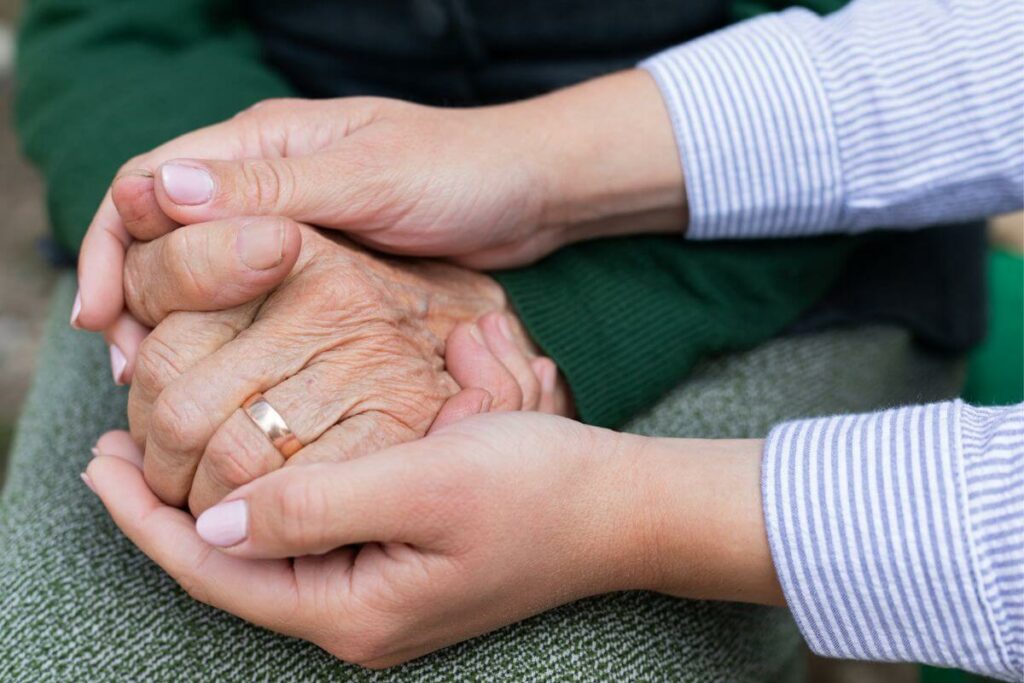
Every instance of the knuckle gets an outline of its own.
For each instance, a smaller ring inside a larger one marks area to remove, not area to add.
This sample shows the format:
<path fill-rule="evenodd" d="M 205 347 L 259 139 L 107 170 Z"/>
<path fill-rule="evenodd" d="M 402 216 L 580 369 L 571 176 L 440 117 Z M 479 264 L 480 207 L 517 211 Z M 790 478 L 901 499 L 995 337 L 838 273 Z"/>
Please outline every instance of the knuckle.
<path fill-rule="evenodd" d="M 185 566 L 177 568 L 173 574 L 176 581 L 189 597 L 203 604 L 212 605 L 212 598 L 207 581 L 205 579 L 206 574 L 204 568 L 212 553 L 212 548 L 205 548 L 197 553 Z"/>
<path fill-rule="evenodd" d="M 134 441 L 140 448 L 144 448 L 149 430 L 149 417 L 151 406 L 144 400 L 139 397 L 139 390 L 134 382 L 129 391 L 129 396 L 127 412 L 130 433 Z"/>
<path fill-rule="evenodd" d="M 138 384 L 146 395 L 157 395 L 167 386 L 183 374 L 184 368 L 183 360 L 175 349 L 160 338 L 159 327 L 143 340 L 138 351 L 133 379 L 133 384 Z"/>
<path fill-rule="evenodd" d="M 213 437 L 207 447 L 205 455 L 214 476 L 218 482 L 232 489 L 239 487 L 255 479 L 264 473 L 260 457 L 252 448 L 234 425 L 226 423 Z"/>
<path fill-rule="evenodd" d="M 240 164 L 243 184 L 242 193 L 247 207 L 261 214 L 271 214 L 276 213 L 289 203 L 294 183 L 288 165 L 262 159 L 249 159 Z"/>
<path fill-rule="evenodd" d="M 276 508 L 279 512 L 280 533 L 286 541 L 312 551 L 319 547 L 324 538 L 323 523 L 327 507 L 326 500 L 320 487 L 311 485 L 311 480 L 307 477 L 293 477 L 282 485 L 275 493 L 276 499 Z"/>
<path fill-rule="evenodd" d="M 193 229 L 177 229 L 165 238 L 167 247 L 164 251 L 164 266 L 171 275 L 173 288 L 190 301 L 210 301 L 217 293 L 204 275 L 205 257 L 209 252 L 204 248 L 203 239 Z M 173 305 L 166 306 L 173 309 Z"/>
<path fill-rule="evenodd" d="M 156 323 L 159 319 L 152 314 L 150 310 L 152 303 L 149 296 L 149 288 L 145 286 L 145 280 L 143 262 L 144 251 L 149 248 L 149 243 L 133 243 L 127 250 L 123 280 L 123 286 L 126 308 L 139 320 L 146 323 Z"/>
<path fill-rule="evenodd" d="M 195 451 L 205 442 L 208 425 L 201 408 L 190 398 L 168 389 L 162 392 L 155 402 L 149 424 L 150 436 L 163 448 L 170 451 Z"/>
<path fill-rule="evenodd" d="M 209 605 L 211 604 L 211 599 L 208 591 L 205 585 L 199 576 L 194 572 L 185 572 L 177 577 L 177 582 L 190 598 L 198 602 Z"/>

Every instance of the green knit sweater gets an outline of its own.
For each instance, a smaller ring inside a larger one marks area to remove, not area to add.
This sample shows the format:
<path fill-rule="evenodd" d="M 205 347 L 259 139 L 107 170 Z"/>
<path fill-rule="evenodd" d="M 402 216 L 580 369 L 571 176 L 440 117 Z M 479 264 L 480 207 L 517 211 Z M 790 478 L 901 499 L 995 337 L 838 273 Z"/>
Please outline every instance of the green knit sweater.
<path fill-rule="evenodd" d="M 171 2 L 128 0 L 30 0 L 27 4 L 19 43 L 16 115 L 24 149 L 44 173 L 51 223 L 60 243 L 76 250 L 93 212 L 117 168 L 130 157 L 185 132 L 228 117 L 258 100 L 294 94 L 287 83 L 260 59 L 257 44 L 232 3 L 224 0 L 178 0 Z M 496 274 L 537 343 L 560 365 L 570 383 L 581 419 L 613 427 L 652 403 L 681 380 L 702 356 L 752 346 L 780 332 L 831 286 L 848 254 L 848 241 L 804 240 L 769 245 L 760 243 L 698 245 L 667 237 L 643 237 L 600 241 L 570 247 L 532 267 Z M 765 8 L 767 3 L 745 2 L 733 6 L 737 18 Z M 810 0 L 817 10 L 837 0 Z"/>

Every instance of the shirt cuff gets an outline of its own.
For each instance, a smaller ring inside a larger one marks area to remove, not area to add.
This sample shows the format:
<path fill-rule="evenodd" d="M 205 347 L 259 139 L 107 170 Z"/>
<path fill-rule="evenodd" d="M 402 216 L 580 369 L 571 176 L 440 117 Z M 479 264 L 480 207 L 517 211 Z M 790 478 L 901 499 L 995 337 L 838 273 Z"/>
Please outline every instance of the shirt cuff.
<path fill-rule="evenodd" d="M 796 236 L 820 233 L 822 225 L 839 226 L 843 207 L 839 146 L 825 88 L 805 44 L 789 23 L 805 10 L 792 11 L 757 18 L 663 52 L 639 64 L 654 76 L 669 111 L 684 168 L 690 215 L 687 236 L 695 240 L 780 235 Z"/>
<path fill-rule="evenodd" d="M 979 420 L 980 410 L 952 402 L 866 414 L 795 421 L 774 428 L 766 443 L 762 465 L 764 514 L 773 560 L 788 604 L 811 650 L 824 656 L 885 661 L 912 661 L 965 668 L 994 676 L 1012 678 L 1020 668 L 1006 637 L 1008 613 L 989 598 L 1001 585 L 982 540 L 1002 529 L 978 524 L 1011 512 L 997 501 L 980 513 L 974 483 L 979 475 L 974 454 L 989 434 Z M 1022 460 L 1018 425 L 1016 438 L 1017 460 Z"/>

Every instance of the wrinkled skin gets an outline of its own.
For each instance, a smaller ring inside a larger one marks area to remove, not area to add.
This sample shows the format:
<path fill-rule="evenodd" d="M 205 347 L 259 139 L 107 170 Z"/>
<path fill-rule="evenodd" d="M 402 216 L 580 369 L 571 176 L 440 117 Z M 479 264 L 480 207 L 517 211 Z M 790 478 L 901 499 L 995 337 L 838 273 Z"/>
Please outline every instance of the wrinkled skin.
<path fill-rule="evenodd" d="M 127 307 L 136 318 L 156 327 L 142 344 L 129 397 L 129 419 L 134 439 L 145 446 L 145 478 L 164 502 L 201 512 L 233 489 L 283 465 L 285 460 L 239 407 L 250 395 L 262 391 L 305 446 L 287 464 L 345 460 L 424 435 L 445 401 L 459 389 L 444 367 L 445 339 L 459 324 L 508 307 L 500 287 L 487 276 L 441 263 L 389 260 L 371 255 L 339 237 L 300 226 L 301 249 L 292 269 L 279 287 L 254 301 L 221 311 L 197 312 L 174 311 L 173 296 L 217 299 L 217 286 L 172 264 L 192 263 L 188 251 L 199 249 L 196 229 L 184 228 L 150 243 L 135 243 L 128 251 L 125 274 Z M 499 389 L 495 409 L 522 407 L 522 395 L 507 400 Z M 514 326 L 517 342 L 527 344 L 520 327 Z"/>

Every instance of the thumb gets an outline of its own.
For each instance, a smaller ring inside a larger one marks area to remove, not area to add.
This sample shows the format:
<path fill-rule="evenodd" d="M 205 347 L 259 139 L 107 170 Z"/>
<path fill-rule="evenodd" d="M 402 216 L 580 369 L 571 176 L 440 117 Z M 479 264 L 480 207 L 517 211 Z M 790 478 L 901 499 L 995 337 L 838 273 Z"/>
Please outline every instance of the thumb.
<path fill-rule="evenodd" d="M 196 532 L 208 543 L 235 555 L 250 558 L 280 558 L 322 554 L 345 545 L 370 542 L 430 545 L 438 537 L 440 521 L 426 510 L 425 496 L 418 495 L 431 475 L 417 460 L 430 460 L 419 456 L 415 444 L 406 444 L 368 457 L 339 463 L 312 464 L 300 467 L 286 467 L 259 478 L 235 491 L 223 501 L 203 512 L 196 520 Z"/>
<path fill-rule="evenodd" d="M 322 222 L 329 207 L 338 205 L 337 177 L 331 178 L 325 167 L 326 161 L 315 156 L 244 159 L 231 161 L 178 159 L 166 162 L 160 166 L 156 175 L 154 188 L 157 202 L 167 216 L 183 225 L 245 215 L 279 215 L 305 222 Z"/>
<path fill-rule="evenodd" d="M 205 311 L 224 310 L 253 300 L 275 288 L 290 274 L 299 256 L 302 238 L 298 224 L 280 217 L 247 217 L 185 226 L 152 241 L 134 243 L 128 251 L 124 273 L 124 291 L 126 306 L 138 320 L 152 328 L 173 311 Z"/>

